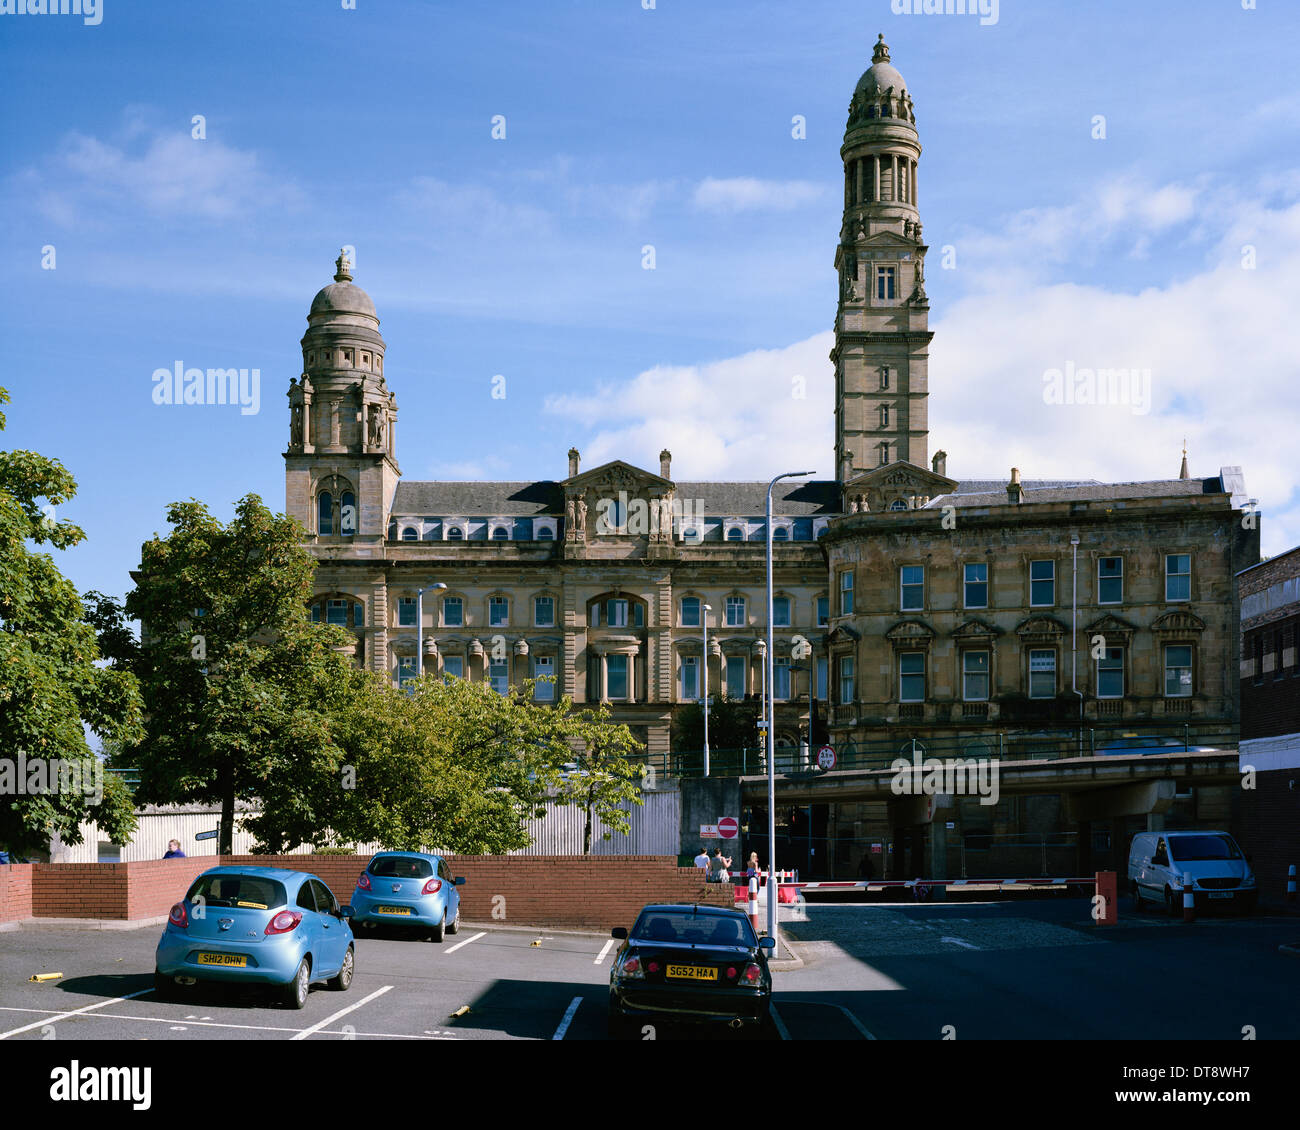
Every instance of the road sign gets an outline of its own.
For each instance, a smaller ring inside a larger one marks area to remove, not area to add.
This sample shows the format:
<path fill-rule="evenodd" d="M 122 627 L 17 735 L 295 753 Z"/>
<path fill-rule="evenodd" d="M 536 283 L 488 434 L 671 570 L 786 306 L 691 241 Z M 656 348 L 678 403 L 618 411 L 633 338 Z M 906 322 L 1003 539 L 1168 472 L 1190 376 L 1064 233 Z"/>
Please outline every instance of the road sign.
<path fill-rule="evenodd" d="M 705 839 L 714 838 L 719 838 L 719 829 L 717 824 L 704 824 L 700 826 L 700 836 Z"/>
<path fill-rule="evenodd" d="M 198 833 L 193 837 L 197 841 L 212 839 L 216 838 L 219 834 L 219 830 L 212 830 Z"/>
<path fill-rule="evenodd" d="M 836 755 L 833 747 L 826 745 L 818 749 L 817 758 L 817 765 L 824 770 L 830 770 L 834 768 L 836 763 Z"/>
<path fill-rule="evenodd" d="M 719 820 L 718 824 L 716 825 L 718 834 L 721 838 L 728 839 L 735 838 L 739 830 L 738 819 L 730 817 L 726 817 Z"/>

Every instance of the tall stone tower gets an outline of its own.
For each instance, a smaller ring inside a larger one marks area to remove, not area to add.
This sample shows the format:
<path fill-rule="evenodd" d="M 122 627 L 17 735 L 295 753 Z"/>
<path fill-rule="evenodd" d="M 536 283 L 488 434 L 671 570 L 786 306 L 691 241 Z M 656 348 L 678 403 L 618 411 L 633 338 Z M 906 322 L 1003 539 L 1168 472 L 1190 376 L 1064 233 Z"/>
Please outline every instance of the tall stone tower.
<path fill-rule="evenodd" d="M 336 262 L 335 282 L 318 291 L 308 313 L 309 326 L 301 342 L 304 363 L 301 381 L 291 380 L 289 391 L 290 437 L 286 453 L 286 512 L 303 523 L 319 545 L 382 542 L 386 534 L 387 518 L 400 473 L 395 456 L 396 400 L 387 387 L 383 370 L 385 349 L 374 304 L 366 292 L 352 283 L 351 264 L 343 251 Z"/>
<path fill-rule="evenodd" d="M 841 485 L 866 471 L 901 460 L 925 468 L 929 421 L 927 416 L 928 304 L 923 284 L 925 247 L 917 205 L 917 164 L 921 151 L 911 99 L 902 76 L 893 66 L 882 34 L 874 48 L 871 66 L 859 80 L 852 99 L 841 153 L 845 172 L 844 218 L 835 259 L 840 285 L 832 356 L 836 377 L 836 468 Z"/>

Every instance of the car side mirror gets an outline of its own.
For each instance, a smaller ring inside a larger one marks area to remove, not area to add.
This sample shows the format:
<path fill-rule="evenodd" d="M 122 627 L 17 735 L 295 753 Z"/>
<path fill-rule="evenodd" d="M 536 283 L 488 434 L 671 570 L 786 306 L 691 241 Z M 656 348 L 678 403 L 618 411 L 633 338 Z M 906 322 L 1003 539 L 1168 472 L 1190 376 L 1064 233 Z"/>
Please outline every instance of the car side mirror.
<path fill-rule="evenodd" d="M 774 938 L 766 935 L 759 939 L 759 948 L 768 951 L 774 951 L 776 947 L 776 942 Z"/>
<path fill-rule="evenodd" d="M 625 940 L 628 936 L 628 930 L 624 927 L 616 927 L 611 930 L 611 937 L 616 939 Z"/>
<path fill-rule="evenodd" d="M 465 877 L 455 877 L 453 883 L 458 886 L 465 885 L 466 881 Z"/>
<path fill-rule="evenodd" d="M 336 911 L 337 916 L 341 919 L 351 919 L 354 915 L 354 908 L 349 904 L 345 904 Z"/>

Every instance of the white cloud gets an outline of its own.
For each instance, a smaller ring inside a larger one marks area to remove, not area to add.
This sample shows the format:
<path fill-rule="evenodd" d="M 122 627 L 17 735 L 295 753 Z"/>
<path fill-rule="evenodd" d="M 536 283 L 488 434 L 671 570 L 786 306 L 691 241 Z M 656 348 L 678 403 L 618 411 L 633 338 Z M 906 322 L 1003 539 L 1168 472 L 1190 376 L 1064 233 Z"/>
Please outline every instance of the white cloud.
<path fill-rule="evenodd" d="M 719 179 L 710 177 L 702 181 L 695 189 L 693 200 L 696 207 L 706 211 L 733 212 L 760 210 L 790 210 L 820 199 L 824 190 L 822 185 L 807 181 L 775 181 L 746 177 Z"/>

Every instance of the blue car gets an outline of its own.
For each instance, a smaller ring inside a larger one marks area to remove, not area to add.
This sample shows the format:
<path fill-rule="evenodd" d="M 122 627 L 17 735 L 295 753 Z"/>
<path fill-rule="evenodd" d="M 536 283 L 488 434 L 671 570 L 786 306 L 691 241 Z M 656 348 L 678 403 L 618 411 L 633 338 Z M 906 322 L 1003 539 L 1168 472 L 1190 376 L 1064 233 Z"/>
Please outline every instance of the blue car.
<path fill-rule="evenodd" d="M 229 866 L 210 869 L 196 878 L 182 901 L 173 906 L 156 952 L 155 989 L 161 999 L 175 998 L 180 987 L 202 982 L 275 986 L 288 1007 L 302 1009 L 312 983 L 324 981 L 334 990 L 347 991 L 354 975 L 354 937 L 348 921 L 352 907 L 341 907 L 325 883 L 313 875 L 278 868 Z"/>
<path fill-rule="evenodd" d="M 442 942 L 445 933 L 456 934 L 460 924 L 460 896 L 457 888 L 465 883 L 464 877 L 453 877 L 444 859 L 437 855 L 413 852 L 390 851 L 377 853 L 360 876 L 352 900 L 354 925 L 396 924 L 417 927 L 433 942 Z"/>

